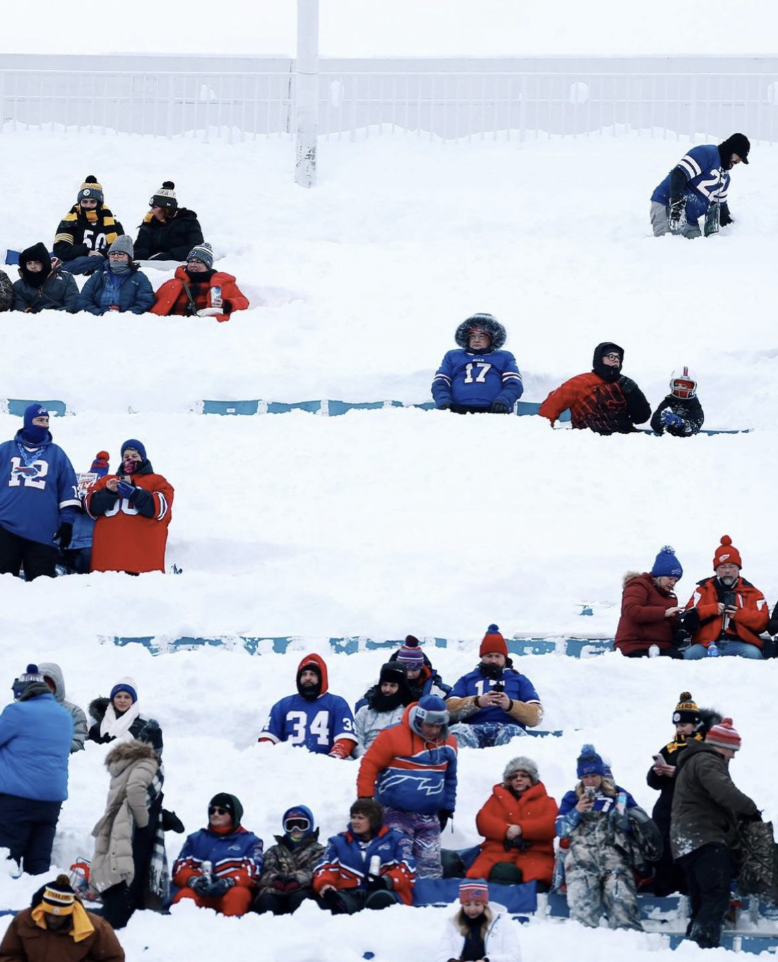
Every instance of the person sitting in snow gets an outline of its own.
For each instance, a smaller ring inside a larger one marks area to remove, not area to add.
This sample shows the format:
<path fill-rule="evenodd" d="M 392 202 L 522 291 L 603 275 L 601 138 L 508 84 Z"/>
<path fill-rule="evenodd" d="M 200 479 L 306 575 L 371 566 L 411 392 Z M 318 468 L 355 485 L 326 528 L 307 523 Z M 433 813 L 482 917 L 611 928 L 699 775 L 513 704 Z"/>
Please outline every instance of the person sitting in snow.
<path fill-rule="evenodd" d="M 423 695 L 433 694 L 445 699 L 451 691 L 451 685 L 446 684 L 433 666 L 427 655 L 422 651 L 418 638 L 407 634 L 404 644 L 390 656 L 389 662 L 396 662 L 405 668 L 409 690 L 414 701 L 418 701 Z M 362 706 L 358 703 L 357 708 Z"/>
<path fill-rule="evenodd" d="M 177 268 L 173 279 L 166 281 L 156 293 L 156 302 L 150 312 L 162 316 L 176 315 L 187 316 L 213 316 L 220 322 L 229 320 L 232 312 L 249 309 L 249 302 L 239 289 L 233 275 L 213 269 L 213 252 L 210 244 L 204 243 L 194 247 L 187 256 L 187 264 Z"/>
<path fill-rule="evenodd" d="M 148 312 L 154 304 L 154 291 L 148 278 L 139 269 L 138 265 L 133 262 L 133 250 L 132 239 L 127 235 L 122 235 L 111 245 L 108 255 L 108 267 L 92 275 L 80 293 L 78 300 L 78 310 L 98 315 L 126 312 L 141 314 Z"/>
<path fill-rule="evenodd" d="M 236 795 L 220 792 L 209 801 L 207 827 L 188 836 L 172 870 L 173 884 L 179 888 L 171 904 L 177 904 L 186 899 L 193 900 L 197 906 L 211 908 L 226 916 L 241 916 L 248 912 L 263 866 L 263 841 L 242 826 L 243 807 Z"/>
<path fill-rule="evenodd" d="M 412 893 L 416 878 L 416 870 L 409 839 L 400 832 L 387 827 L 383 821 L 383 806 L 372 798 L 363 798 L 354 802 L 350 809 L 350 822 L 347 830 L 329 839 L 325 855 L 313 872 L 313 888 L 324 908 L 329 908 L 333 914 L 353 914 L 363 909 L 379 910 L 401 902 L 406 905 L 412 905 Z"/>
<path fill-rule="evenodd" d="M 95 521 L 91 562 L 91 571 L 118 571 L 134 574 L 156 571 L 165 572 L 165 553 L 174 497 L 174 489 L 164 476 L 155 472 L 148 458 L 145 446 L 138 439 L 129 439 L 121 445 L 122 467 L 117 474 L 104 476 L 88 489 L 85 499 L 86 511 Z"/>
<path fill-rule="evenodd" d="M 13 306 L 14 294 L 13 285 L 8 275 L 2 270 L 0 270 L 0 312 L 10 311 Z"/>
<path fill-rule="evenodd" d="M 56 258 L 52 259 L 44 243 L 37 243 L 21 252 L 19 259 L 19 280 L 14 283 L 13 288 L 14 293 L 13 310 L 28 313 L 36 314 L 44 310 L 55 310 L 73 313 L 77 310 L 79 291 L 73 275 L 63 270 L 61 262 Z"/>
<path fill-rule="evenodd" d="M 151 198 L 149 203 L 150 211 L 145 216 L 139 230 L 135 245 L 135 255 L 138 260 L 183 262 L 191 249 L 203 243 L 203 235 L 196 212 L 178 206 L 175 190 L 175 184 L 171 181 L 165 181 L 162 186 Z"/>
<path fill-rule="evenodd" d="M 621 373 L 625 350 L 613 342 L 602 342 L 594 350 L 592 371 L 572 378 L 550 393 L 540 406 L 539 414 L 549 419 L 553 426 L 564 410 L 570 409 L 572 428 L 577 429 L 588 429 L 603 435 L 635 432 L 635 426 L 648 420 L 651 414 L 650 405 L 634 381 Z"/>
<path fill-rule="evenodd" d="M 488 886 L 483 880 L 460 882 L 459 891 L 460 910 L 452 917 L 447 920 L 444 932 L 432 962 L 461 962 L 468 959 L 490 962 L 519 962 L 521 954 L 517 931 L 518 926 L 514 925 L 509 916 L 492 908 L 489 903 Z"/>
<path fill-rule="evenodd" d="M 91 274 L 106 267 L 107 250 L 124 231 L 121 224 L 104 202 L 103 188 L 94 175 L 88 175 L 79 189 L 76 203 L 60 222 L 54 239 L 53 252 L 70 274 Z"/>
<path fill-rule="evenodd" d="M 157 720 L 144 718 L 140 713 L 136 684 L 132 678 L 126 676 L 113 686 L 109 698 L 100 697 L 90 702 L 89 713 L 94 720 L 86 739 L 102 744 L 107 744 L 117 740 L 125 742 L 137 739 L 147 742 L 161 755 L 163 747 L 162 732 Z"/>
<path fill-rule="evenodd" d="M 679 372 L 673 371 L 670 382 L 670 392 L 658 406 L 651 419 L 650 426 L 657 435 L 665 433 L 678 437 L 688 437 L 698 433 L 704 422 L 704 412 L 696 394 L 697 382 L 689 373 L 688 367 L 684 366 Z"/>
<path fill-rule="evenodd" d="M 671 546 L 664 546 L 657 555 L 650 572 L 629 572 L 624 575 L 621 613 L 615 637 L 614 648 L 627 657 L 646 657 L 652 645 L 656 647 L 659 655 L 678 658 L 683 657 L 676 646 L 680 643 L 681 631 L 680 615 L 684 609 L 679 605 L 674 588 L 683 575 L 683 569 Z"/>
<path fill-rule="evenodd" d="M 456 804 L 457 778 L 457 741 L 448 731 L 449 716 L 444 702 L 436 696 L 429 695 L 405 709 L 401 723 L 381 732 L 362 758 L 357 779 L 357 793 L 360 798 L 376 798 L 384 807 L 384 820 L 386 825 L 403 833 L 412 842 L 412 850 L 419 876 L 426 878 L 442 878 L 441 849 L 441 832 L 453 816 Z"/>
<path fill-rule="evenodd" d="M 528 678 L 513 669 L 504 638 L 496 625 L 491 624 L 480 646 L 480 661 L 477 667 L 456 682 L 446 702 L 449 712 L 456 713 L 461 721 L 451 729 L 461 747 L 480 748 L 506 744 L 513 738 L 524 733 L 527 727 L 536 727 L 542 719 L 543 710 L 538 694 Z"/>
<path fill-rule="evenodd" d="M 522 378 L 512 353 L 501 349 L 507 338 L 506 329 L 490 314 L 480 313 L 472 316 L 458 326 L 454 337 L 459 349 L 447 352 L 432 382 L 432 394 L 438 410 L 450 410 L 456 413 L 511 413 L 523 390 Z"/>
<path fill-rule="evenodd" d="M 381 667 L 378 683 L 369 689 L 365 697 L 365 703 L 357 710 L 355 718 L 355 733 L 357 737 L 357 744 L 353 753 L 354 758 L 363 755 L 383 729 L 399 723 L 402 719 L 405 707 L 415 701 L 410 692 L 404 667 L 396 662 L 389 662 Z"/>
<path fill-rule="evenodd" d="M 269 848 L 265 854 L 263 867 L 252 909 L 259 914 L 270 912 L 274 915 L 293 914 L 304 900 L 315 897 L 313 890 L 313 871 L 323 857 L 325 850 L 318 840 L 319 832 L 310 809 L 303 805 L 297 805 L 287 810 L 282 817 L 283 834 L 275 836 L 277 844 Z"/>
<path fill-rule="evenodd" d="M 354 719 L 349 705 L 342 697 L 329 692 L 327 665 L 317 653 L 303 657 L 298 666 L 296 679 L 297 693 L 283 698 L 272 707 L 267 721 L 260 734 L 258 741 L 269 743 L 287 742 L 293 745 L 302 745 L 312 752 L 343 759 L 351 755 L 357 740 L 354 730 Z"/>

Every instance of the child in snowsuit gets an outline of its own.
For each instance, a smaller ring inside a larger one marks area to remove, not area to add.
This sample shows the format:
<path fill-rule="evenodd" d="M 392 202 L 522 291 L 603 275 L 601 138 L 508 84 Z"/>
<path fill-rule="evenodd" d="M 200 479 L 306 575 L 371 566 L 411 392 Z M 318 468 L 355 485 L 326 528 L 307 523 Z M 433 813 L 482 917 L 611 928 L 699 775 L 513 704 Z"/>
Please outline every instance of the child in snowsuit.
<path fill-rule="evenodd" d="M 605 776 L 605 764 L 592 745 L 584 745 L 577 763 L 577 774 L 580 780 L 575 789 L 566 793 L 561 803 L 555 829 L 561 839 L 569 839 L 569 847 L 565 860 L 568 904 L 571 918 L 591 928 L 598 927 L 601 914 L 605 913 L 610 928 L 624 928 L 642 931 L 637 902 L 630 837 L 632 830 L 626 810 L 637 806 L 633 797 Z M 617 802 L 620 794 L 625 796 L 623 807 Z"/>
<path fill-rule="evenodd" d="M 73 533 L 69 547 L 61 552 L 61 560 L 69 573 L 86 574 L 91 571 L 91 552 L 93 540 L 95 521 L 86 511 L 85 502 L 87 492 L 103 477 L 108 473 L 109 463 L 109 454 L 105 451 L 98 451 L 89 471 L 78 474 L 78 494 L 82 504 L 81 510 L 76 513 L 73 524 Z"/>
<path fill-rule="evenodd" d="M 269 848 L 265 854 L 263 868 L 252 909 L 260 914 L 270 912 L 275 915 L 292 914 L 306 898 L 314 898 L 313 885 L 313 871 L 324 855 L 324 847 L 318 841 L 319 831 L 314 825 L 313 815 L 307 807 L 300 805 L 287 810 L 282 818 L 283 834 L 275 836 L 277 844 Z"/>
<path fill-rule="evenodd" d="M 651 418 L 651 429 L 658 434 L 666 433 L 678 437 L 687 437 L 698 433 L 704 422 L 704 413 L 699 400 L 696 395 L 697 381 L 690 376 L 688 367 L 684 366 L 680 373 L 673 372 L 670 382 L 670 392 L 659 405 Z"/>

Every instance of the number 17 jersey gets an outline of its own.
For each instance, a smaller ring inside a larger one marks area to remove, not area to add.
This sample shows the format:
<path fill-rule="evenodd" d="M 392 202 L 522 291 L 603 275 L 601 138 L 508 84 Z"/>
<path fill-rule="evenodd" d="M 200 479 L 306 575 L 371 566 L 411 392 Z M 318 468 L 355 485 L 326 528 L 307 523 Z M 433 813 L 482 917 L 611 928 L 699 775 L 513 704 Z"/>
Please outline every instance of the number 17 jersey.
<path fill-rule="evenodd" d="M 498 350 L 485 353 L 475 353 L 462 349 L 454 349 L 446 353 L 432 383 L 432 394 L 437 404 L 447 401 L 455 405 L 486 410 L 499 395 L 503 395 L 507 406 L 512 406 L 520 397 L 523 391 L 523 382 L 514 356 L 510 351 Z"/>

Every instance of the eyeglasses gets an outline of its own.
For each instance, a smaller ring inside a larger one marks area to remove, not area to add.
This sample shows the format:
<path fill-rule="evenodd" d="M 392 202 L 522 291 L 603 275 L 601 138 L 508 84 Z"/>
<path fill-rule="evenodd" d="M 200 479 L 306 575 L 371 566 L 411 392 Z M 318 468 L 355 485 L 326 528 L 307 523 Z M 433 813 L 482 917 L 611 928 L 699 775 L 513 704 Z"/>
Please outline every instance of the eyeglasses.
<path fill-rule="evenodd" d="M 621 359 L 620 355 L 616 353 L 611 353 L 603 355 L 603 359 L 613 360 L 620 361 Z"/>
<path fill-rule="evenodd" d="M 303 832 L 307 831 L 311 825 L 307 818 L 289 818 L 284 824 L 284 831 L 287 833 L 291 833 L 295 828 Z"/>
<path fill-rule="evenodd" d="M 222 815 L 231 814 L 228 809 L 220 806 L 210 806 L 209 809 L 209 815 L 213 814 Z"/>

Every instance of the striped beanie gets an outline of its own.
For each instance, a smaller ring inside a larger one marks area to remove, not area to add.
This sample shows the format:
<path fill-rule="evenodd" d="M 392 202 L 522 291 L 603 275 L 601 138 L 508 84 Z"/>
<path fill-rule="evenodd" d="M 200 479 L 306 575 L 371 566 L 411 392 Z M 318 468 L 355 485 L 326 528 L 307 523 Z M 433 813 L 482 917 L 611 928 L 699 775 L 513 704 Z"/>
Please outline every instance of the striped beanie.
<path fill-rule="evenodd" d="M 416 670 L 421 669 L 424 665 L 424 656 L 419 646 L 419 640 L 412 635 L 408 635 L 398 653 L 396 660 L 410 670 Z"/>
<path fill-rule="evenodd" d="M 680 694 L 679 701 L 673 713 L 672 720 L 673 724 L 686 723 L 697 724 L 700 720 L 700 712 L 698 707 L 694 701 L 690 692 L 686 691 Z"/>
<path fill-rule="evenodd" d="M 176 210 L 178 206 L 175 191 L 175 184 L 171 181 L 164 181 L 161 188 L 154 193 L 149 202 L 149 207 L 159 207 L 169 210 Z"/>
<path fill-rule="evenodd" d="M 496 624 L 490 624 L 481 644 L 479 652 L 479 656 L 484 656 L 485 654 L 498 653 L 507 658 L 508 652 L 506 643 Z"/>
<path fill-rule="evenodd" d="M 98 204 L 102 204 L 104 200 L 103 189 L 94 175 L 90 175 L 85 178 L 84 183 L 80 186 L 77 197 L 78 204 L 84 199 L 91 200 L 96 200 Z"/>
<path fill-rule="evenodd" d="M 195 246 L 189 253 L 186 258 L 187 262 L 194 259 L 198 260 L 205 264 L 208 269 L 213 268 L 213 255 L 212 246 L 206 242 Z"/>
<path fill-rule="evenodd" d="M 44 889 L 40 905 L 45 913 L 60 916 L 67 916 L 73 913 L 76 900 L 76 896 L 67 876 L 63 874 L 58 876 L 56 880 L 47 884 Z"/>
<path fill-rule="evenodd" d="M 488 903 L 488 887 L 486 881 L 482 880 L 465 880 L 460 883 L 459 890 L 459 900 L 462 904 L 468 901 L 476 901 L 484 903 Z"/>
<path fill-rule="evenodd" d="M 734 728 L 733 723 L 731 718 L 724 718 L 721 722 L 713 726 L 706 735 L 705 742 L 714 746 L 737 751 L 742 747 L 742 741 L 740 736 Z"/>

